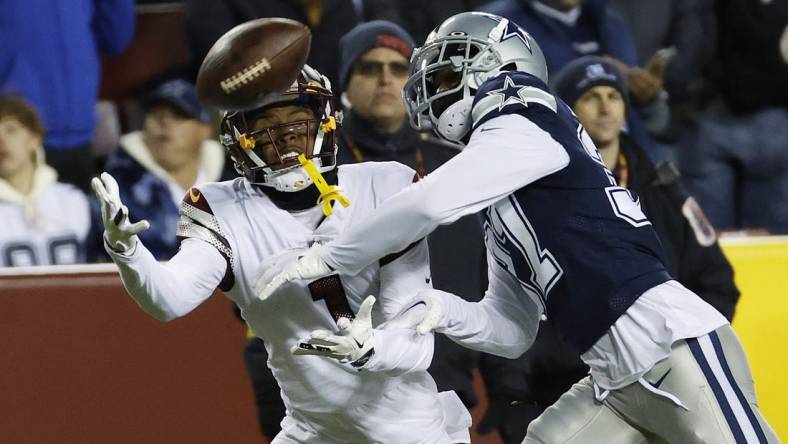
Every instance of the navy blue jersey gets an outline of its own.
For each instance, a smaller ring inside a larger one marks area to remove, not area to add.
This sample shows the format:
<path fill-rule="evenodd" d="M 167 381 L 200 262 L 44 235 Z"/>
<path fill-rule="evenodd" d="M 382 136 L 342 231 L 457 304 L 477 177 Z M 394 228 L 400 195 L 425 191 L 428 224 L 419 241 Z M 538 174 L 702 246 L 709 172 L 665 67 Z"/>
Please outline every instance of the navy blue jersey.
<path fill-rule="evenodd" d="M 474 131 L 490 119 L 507 114 L 520 114 L 547 133 L 565 149 L 570 159 L 567 166 L 520 189 L 487 209 L 484 216 L 486 244 L 496 264 L 515 276 L 526 291 L 537 294 L 545 305 L 547 315 L 563 335 L 582 352 L 590 348 L 645 290 L 671 279 L 666 270 L 662 247 L 650 223 L 641 210 L 636 195 L 617 185 L 612 175 L 605 167 L 593 143 L 568 106 L 548 93 L 545 84 L 531 75 L 511 71 L 485 82 L 476 94 L 473 109 Z M 522 140 L 522 150 L 529 150 L 529 140 Z"/>

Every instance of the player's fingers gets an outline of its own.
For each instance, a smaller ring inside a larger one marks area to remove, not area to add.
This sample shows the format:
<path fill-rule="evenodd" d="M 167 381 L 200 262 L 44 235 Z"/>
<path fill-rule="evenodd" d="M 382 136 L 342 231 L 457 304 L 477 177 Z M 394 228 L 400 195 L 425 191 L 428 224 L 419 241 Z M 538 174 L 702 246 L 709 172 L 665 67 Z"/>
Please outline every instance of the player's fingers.
<path fill-rule="evenodd" d="M 367 321 L 371 322 L 371 315 L 373 307 L 376 301 L 376 299 L 373 295 L 369 295 L 362 303 L 356 316 L 359 321 L 367 322 Z"/>
<path fill-rule="evenodd" d="M 336 357 L 337 355 L 334 351 L 327 347 L 310 343 L 311 342 L 300 342 L 291 348 L 291 353 L 295 355 L 313 355 L 329 357 Z"/>
<path fill-rule="evenodd" d="M 259 293 L 259 299 L 264 300 L 268 299 L 277 289 L 287 281 L 285 274 L 287 274 L 284 272 L 278 274 L 268 283 L 264 285 L 262 289 Z"/>
<path fill-rule="evenodd" d="M 139 234 L 141 232 L 149 228 L 151 226 L 147 220 L 143 219 L 129 226 L 127 229 L 128 234 L 133 235 Z"/>
<path fill-rule="evenodd" d="M 117 183 L 115 179 L 110 174 L 106 172 L 101 172 L 101 178 L 107 191 L 112 200 L 120 201 L 119 192 L 119 188 Z"/>
<path fill-rule="evenodd" d="M 334 344 L 337 341 L 333 339 L 337 336 L 332 332 L 327 330 L 319 329 L 311 332 L 309 336 L 310 340 L 321 341 L 332 341 Z"/>
<path fill-rule="evenodd" d="M 91 186 L 98 199 L 104 203 L 108 204 L 110 200 L 110 197 L 102 181 L 98 177 L 94 177 L 91 181 Z"/>
<path fill-rule="evenodd" d="M 438 325 L 443 316 L 442 310 L 438 304 L 428 304 L 428 309 L 423 320 L 417 325 L 416 329 L 417 333 L 423 335 L 428 333 L 435 329 Z"/>
<path fill-rule="evenodd" d="M 337 321 L 337 325 L 340 330 L 348 330 L 350 329 L 352 325 L 351 321 L 348 318 L 342 317 Z"/>

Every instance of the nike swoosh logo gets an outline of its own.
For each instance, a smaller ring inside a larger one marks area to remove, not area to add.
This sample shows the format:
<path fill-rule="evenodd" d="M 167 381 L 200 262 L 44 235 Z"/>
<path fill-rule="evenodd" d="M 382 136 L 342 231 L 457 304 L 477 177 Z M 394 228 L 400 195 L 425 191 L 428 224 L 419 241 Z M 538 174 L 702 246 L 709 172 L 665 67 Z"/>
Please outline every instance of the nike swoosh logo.
<path fill-rule="evenodd" d="M 359 341 L 358 340 L 354 338 L 354 340 L 359 349 L 363 348 L 363 344 L 359 343 Z"/>
<path fill-rule="evenodd" d="M 672 370 L 672 368 L 671 367 L 668 371 L 663 374 L 661 378 L 656 381 L 655 383 L 651 383 L 651 385 L 655 388 L 659 388 L 660 386 L 668 375 Z"/>
<path fill-rule="evenodd" d="M 496 127 L 493 128 L 484 128 L 479 131 L 482 132 L 497 130 L 502 128 Z"/>
<path fill-rule="evenodd" d="M 197 203 L 199 200 L 201 196 L 200 192 L 194 188 L 189 189 L 189 196 L 192 202 L 193 203 Z"/>

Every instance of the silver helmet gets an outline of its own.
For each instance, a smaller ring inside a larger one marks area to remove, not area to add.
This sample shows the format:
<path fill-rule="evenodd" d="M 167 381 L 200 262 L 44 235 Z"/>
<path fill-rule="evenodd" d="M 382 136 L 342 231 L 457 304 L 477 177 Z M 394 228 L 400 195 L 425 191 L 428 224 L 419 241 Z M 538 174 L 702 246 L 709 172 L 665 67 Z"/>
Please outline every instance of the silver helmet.
<path fill-rule="evenodd" d="M 330 82 L 326 77 L 310 66 L 304 65 L 298 77 L 287 91 L 269 96 L 258 108 L 246 111 L 229 111 L 224 114 L 221 126 L 220 141 L 228 151 L 237 172 L 245 176 L 251 183 L 275 188 L 276 190 L 288 192 L 301 190 L 312 184 L 312 179 L 299 162 L 294 153 L 288 151 L 288 147 L 279 145 L 277 140 L 292 135 L 303 136 L 306 145 L 299 150 L 316 165 L 321 174 L 336 168 L 336 157 L 335 130 L 341 123 L 341 112 L 335 109 Z M 250 126 L 256 115 L 267 108 L 286 104 L 308 105 L 315 113 L 315 119 L 298 120 L 266 128 L 255 130 Z M 275 159 L 266 163 L 264 146 L 272 146 Z"/>
<path fill-rule="evenodd" d="M 420 130 L 432 128 L 438 135 L 452 142 L 463 143 L 471 128 L 471 108 L 476 91 L 488 79 L 506 71 L 522 71 L 535 76 L 546 84 L 548 80 L 547 67 L 542 51 L 536 42 L 526 31 L 506 18 L 484 12 L 466 12 L 451 16 L 428 35 L 423 46 L 415 50 L 411 60 L 411 74 L 405 85 L 403 93 L 411 125 Z"/>

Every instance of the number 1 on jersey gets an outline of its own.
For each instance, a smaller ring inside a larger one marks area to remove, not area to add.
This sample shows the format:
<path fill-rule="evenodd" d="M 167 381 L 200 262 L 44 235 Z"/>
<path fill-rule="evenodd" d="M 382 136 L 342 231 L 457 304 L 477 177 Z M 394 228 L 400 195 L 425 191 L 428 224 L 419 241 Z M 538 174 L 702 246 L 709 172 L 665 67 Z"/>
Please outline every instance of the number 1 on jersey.
<path fill-rule="evenodd" d="M 313 301 L 317 301 L 324 300 L 329 311 L 335 322 L 340 318 L 343 317 L 353 320 L 355 316 L 351 308 L 340 279 L 338 275 L 331 275 L 311 282 L 308 286 Z"/>

